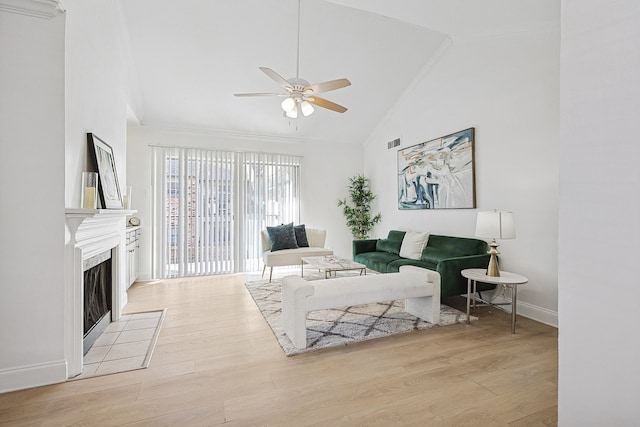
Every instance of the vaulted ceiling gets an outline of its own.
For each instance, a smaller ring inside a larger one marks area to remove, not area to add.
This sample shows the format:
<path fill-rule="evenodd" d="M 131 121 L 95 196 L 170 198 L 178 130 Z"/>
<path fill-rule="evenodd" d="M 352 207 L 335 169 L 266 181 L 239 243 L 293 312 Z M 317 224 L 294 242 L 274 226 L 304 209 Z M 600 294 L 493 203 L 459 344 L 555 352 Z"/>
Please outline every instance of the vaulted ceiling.
<path fill-rule="evenodd" d="M 298 0 L 239 0 L 229 1 L 195 0 L 127 0 L 120 3 L 131 55 L 137 104 L 134 109 L 141 124 L 306 140 L 334 141 L 344 143 L 362 143 L 448 39 L 483 36 L 534 25 L 544 25 L 547 17 L 536 11 L 548 9 L 535 6 L 541 1 L 553 3 L 557 0 L 352 0 L 301 0 L 299 76 L 313 83 L 345 77 L 351 81 L 351 86 L 320 95 L 349 108 L 342 114 L 317 107 L 313 115 L 292 120 L 284 117 L 278 97 L 237 98 L 232 94 L 243 92 L 278 92 L 280 87 L 257 68 L 268 67 L 286 78 L 296 77 Z"/>

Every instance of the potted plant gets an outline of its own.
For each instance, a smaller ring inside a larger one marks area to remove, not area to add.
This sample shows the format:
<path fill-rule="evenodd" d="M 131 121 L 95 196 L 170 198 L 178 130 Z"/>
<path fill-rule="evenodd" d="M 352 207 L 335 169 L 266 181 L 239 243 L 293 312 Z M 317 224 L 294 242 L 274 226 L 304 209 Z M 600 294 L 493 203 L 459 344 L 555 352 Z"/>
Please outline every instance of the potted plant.
<path fill-rule="evenodd" d="M 369 180 L 362 175 L 359 174 L 348 178 L 349 182 L 348 188 L 351 204 L 348 203 L 346 198 L 342 200 L 338 200 L 338 206 L 343 206 L 343 213 L 347 221 L 347 225 L 351 230 L 352 234 L 355 239 L 366 239 L 374 225 L 381 221 L 381 213 L 372 216 L 371 212 L 371 203 L 376 197 L 369 187 Z"/>

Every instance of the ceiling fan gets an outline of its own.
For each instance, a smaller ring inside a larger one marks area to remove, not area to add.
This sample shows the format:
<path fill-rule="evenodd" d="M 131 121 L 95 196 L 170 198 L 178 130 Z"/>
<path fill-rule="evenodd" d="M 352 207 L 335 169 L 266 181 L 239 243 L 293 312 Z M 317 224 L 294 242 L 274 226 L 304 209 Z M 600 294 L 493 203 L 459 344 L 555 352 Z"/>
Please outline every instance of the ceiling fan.
<path fill-rule="evenodd" d="M 280 103 L 286 117 L 297 119 L 299 110 L 306 117 L 314 112 L 314 108 L 311 104 L 341 113 L 347 111 L 346 107 L 320 97 L 317 94 L 346 87 L 352 85 L 348 79 L 344 78 L 313 84 L 299 77 L 300 47 L 300 0 L 298 1 L 297 54 L 296 74 L 295 78 L 286 79 L 271 69 L 266 67 L 260 67 L 258 68 L 284 89 L 284 93 L 241 93 L 233 94 L 237 97 L 272 96 L 284 97 L 286 98 Z"/>

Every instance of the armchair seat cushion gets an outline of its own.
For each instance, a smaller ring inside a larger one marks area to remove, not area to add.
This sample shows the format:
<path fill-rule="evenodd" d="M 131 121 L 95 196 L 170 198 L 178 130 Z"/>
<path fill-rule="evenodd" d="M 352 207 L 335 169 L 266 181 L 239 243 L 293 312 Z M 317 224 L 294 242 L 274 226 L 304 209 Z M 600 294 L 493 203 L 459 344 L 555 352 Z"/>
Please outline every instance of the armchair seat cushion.
<path fill-rule="evenodd" d="M 301 264 L 301 258 L 306 257 L 332 255 L 333 251 L 328 249 L 315 247 L 301 247 L 293 249 L 285 249 L 273 252 L 269 251 L 265 251 L 263 254 L 263 261 L 265 265 L 270 267 L 277 266 L 284 266 Z"/>

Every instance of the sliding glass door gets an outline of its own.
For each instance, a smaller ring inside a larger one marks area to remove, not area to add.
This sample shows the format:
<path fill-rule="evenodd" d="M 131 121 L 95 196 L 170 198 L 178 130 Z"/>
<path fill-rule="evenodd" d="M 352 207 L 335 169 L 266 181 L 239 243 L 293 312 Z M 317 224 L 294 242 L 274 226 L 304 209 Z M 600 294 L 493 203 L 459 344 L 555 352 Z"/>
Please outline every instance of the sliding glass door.
<path fill-rule="evenodd" d="M 259 153 L 239 153 L 226 151 L 168 147 L 153 147 L 153 276 L 158 278 L 194 276 L 258 270 L 261 266 L 260 233 L 265 226 L 285 222 L 297 222 L 299 217 L 299 193 L 300 157 Z"/>

